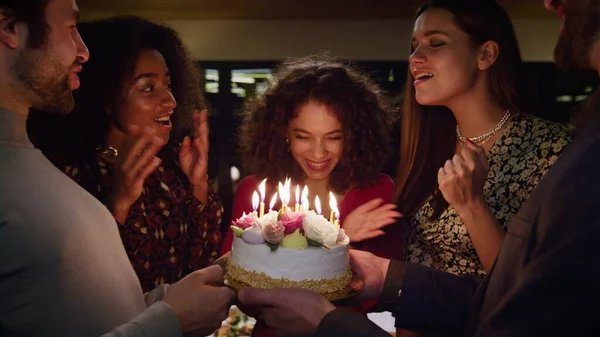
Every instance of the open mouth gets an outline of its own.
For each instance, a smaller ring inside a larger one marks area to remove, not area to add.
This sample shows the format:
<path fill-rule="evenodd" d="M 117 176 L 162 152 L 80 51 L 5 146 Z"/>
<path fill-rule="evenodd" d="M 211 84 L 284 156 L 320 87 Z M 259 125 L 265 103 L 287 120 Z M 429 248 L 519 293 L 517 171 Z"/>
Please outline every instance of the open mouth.
<path fill-rule="evenodd" d="M 71 90 L 75 90 L 79 88 L 80 86 L 80 80 L 78 75 L 74 72 L 73 71 L 70 75 Z"/>
<path fill-rule="evenodd" d="M 161 124 L 162 126 L 169 127 L 171 126 L 171 123 L 170 116 L 165 116 L 161 117 L 154 119 L 154 122 Z"/>
<path fill-rule="evenodd" d="M 414 74 L 415 81 L 414 82 L 415 85 L 423 82 L 433 77 L 433 74 L 429 72 L 423 71 L 421 71 Z"/>
<path fill-rule="evenodd" d="M 330 160 L 321 161 L 317 162 L 308 160 L 305 160 L 307 166 L 312 170 L 317 171 L 321 171 L 325 169 L 329 166 Z"/>

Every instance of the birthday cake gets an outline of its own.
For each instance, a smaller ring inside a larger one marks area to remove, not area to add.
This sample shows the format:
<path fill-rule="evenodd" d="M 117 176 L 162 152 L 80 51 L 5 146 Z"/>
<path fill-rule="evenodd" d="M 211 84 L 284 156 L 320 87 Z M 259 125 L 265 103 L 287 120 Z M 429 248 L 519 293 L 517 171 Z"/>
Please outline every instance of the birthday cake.
<path fill-rule="evenodd" d="M 308 289 L 324 295 L 341 292 L 348 287 L 352 278 L 352 274 L 349 264 L 349 240 L 332 215 L 329 220 L 317 212 L 308 209 L 308 203 L 302 202 L 304 206 L 292 208 L 282 205 L 280 210 L 270 210 L 265 214 L 255 212 L 244 214 L 232 224 L 231 228 L 235 234 L 227 271 L 227 278 L 231 280 L 249 287 L 266 288 L 295 287 Z M 281 204 L 286 206 L 289 201 L 283 198 Z"/>

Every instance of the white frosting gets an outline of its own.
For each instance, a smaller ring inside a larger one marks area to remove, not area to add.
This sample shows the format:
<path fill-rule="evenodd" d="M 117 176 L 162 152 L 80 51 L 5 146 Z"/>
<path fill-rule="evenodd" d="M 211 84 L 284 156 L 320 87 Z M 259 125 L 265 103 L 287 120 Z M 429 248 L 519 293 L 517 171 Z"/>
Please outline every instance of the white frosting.
<path fill-rule="evenodd" d="M 262 272 L 273 278 L 284 278 L 295 281 L 315 279 L 329 279 L 341 276 L 345 273 L 349 264 L 348 245 L 336 245 L 328 249 L 321 247 L 311 247 L 301 250 L 288 249 L 280 247 L 273 253 L 267 245 L 252 245 L 245 243 L 242 239 L 234 237 L 230 260 L 235 265 L 237 265 L 249 271 Z"/>

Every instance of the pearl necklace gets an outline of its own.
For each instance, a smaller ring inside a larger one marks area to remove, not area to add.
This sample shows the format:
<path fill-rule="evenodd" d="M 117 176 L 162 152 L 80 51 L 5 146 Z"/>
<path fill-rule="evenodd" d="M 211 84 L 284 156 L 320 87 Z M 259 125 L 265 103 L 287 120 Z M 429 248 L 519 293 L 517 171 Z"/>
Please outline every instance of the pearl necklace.
<path fill-rule="evenodd" d="M 504 114 L 502 118 L 494 128 L 490 131 L 478 137 L 468 138 L 473 143 L 480 145 L 486 142 L 500 130 L 506 123 L 510 117 L 511 113 L 510 112 L 510 108 L 508 108 Z M 462 135 L 460 131 L 459 127 L 457 124 L 456 131 L 458 139 L 461 143 L 466 143 L 467 138 Z"/>

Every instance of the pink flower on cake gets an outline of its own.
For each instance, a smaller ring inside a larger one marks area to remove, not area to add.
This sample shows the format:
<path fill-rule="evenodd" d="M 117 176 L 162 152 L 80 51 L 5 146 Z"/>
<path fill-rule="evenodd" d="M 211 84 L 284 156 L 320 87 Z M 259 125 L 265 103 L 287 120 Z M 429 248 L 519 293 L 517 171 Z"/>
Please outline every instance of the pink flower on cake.
<path fill-rule="evenodd" d="M 293 233 L 297 229 L 302 228 L 303 218 L 304 218 L 304 214 L 300 212 L 287 211 L 282 214 L 281 218 L 281 222 L 285 228 L 285 234 L 289 234 Z"/>
<path fill-rule="evenodd" d="M 238 227 L 244 230 L 253 226 L 253 224 L 257 223 L 258 225 L 258 218 L 254 213 L 250 213 L 246 214 L 244 211 L 243 215 L 234 222 L 233 221 L 233 225 Z"/>
<path fill-rule="evenodd" d="M 271 222 L 263 226 L 263 234 L 265 241 L 266 241 L 272 244 L 279 244 L 285 236 L 285 228 L 281 221 L 274 221 L 276 222 Z"/>

